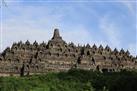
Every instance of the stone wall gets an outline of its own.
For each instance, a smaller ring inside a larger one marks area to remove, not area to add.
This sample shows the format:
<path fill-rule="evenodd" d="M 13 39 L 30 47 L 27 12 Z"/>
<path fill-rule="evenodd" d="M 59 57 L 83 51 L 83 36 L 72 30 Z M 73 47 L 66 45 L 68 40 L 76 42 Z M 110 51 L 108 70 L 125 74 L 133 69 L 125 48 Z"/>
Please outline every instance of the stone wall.
<path fill-rule="evenodd" d="M 47 42 L 49 43 L 43 43 L 39 44 L 35 41 L 32 45 L 28 40 L 24 43 L 21 42 L 21 41 L 17 43 L 13 43 L 12 47 L 11 48 L 7 47 L 0 55 L 0 74 L 1 76 L 6 75 L 8 76 L 13 75 L 27 75 L 35 73 L 45 73 L 53 71 L 53 72 L 66 71 L 72 68 L 77 68 L 89 70 L 112 71 L 119 71 L 122 69 L 137 69 L 137 57 L 133 57 L 128 51 L 125 52 L 122 48 L 119 52 L 116 48 L 113 50 L 108 46 L 107 45 L 104 49 L 102 45 L 101 44 L 98 48 L 95 44 L 91 47 L 88 43 L 86 46 L 77 46 L 72 43 L 67 44 L 62 38 L 59 33 L 59 29 L 55 29 L 54 32 L 53 37 Z"/>

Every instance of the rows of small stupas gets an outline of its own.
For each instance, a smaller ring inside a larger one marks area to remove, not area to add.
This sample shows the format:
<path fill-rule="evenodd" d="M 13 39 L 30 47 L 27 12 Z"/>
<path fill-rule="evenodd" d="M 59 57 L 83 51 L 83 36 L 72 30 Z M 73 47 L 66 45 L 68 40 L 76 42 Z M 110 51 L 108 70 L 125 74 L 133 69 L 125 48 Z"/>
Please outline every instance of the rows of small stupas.
<path fill-rule="evenodd" d="M 66 43 L 62 38 L 59 33 L 59 29 L 54 29 L 54 34 L 51 40 L 48 41 L 48 43 L 43 43 L 39 44 L 35 41 L 32 45 L 28 40 L 25 43 L 21 42 L 21 41 L 17 43 L 13 43 L 12 47 L 7 47 L 0 55 L 0 76 L 20 75 L 26 75 L 44 73 L 51 72 L 55 72 L 66 71 L 72 68 L 75 68 L 89 70 L 98 70 L 102 72 L 106 71 L 108 72 L 124 70 L 124 69 L 131 70 L 137 69 L 137 57 L 130 55 L 129 51 L 124 51 L 122 48 L 119 52 L 116 48 L 113 50 L 108 46 L 107 45 L 104 49 L 102 45 L 101 44 L 98 48 L 95 44 L 91 47 L 88 43 L 86 46 L 77 46 L 72 43 Z"/>

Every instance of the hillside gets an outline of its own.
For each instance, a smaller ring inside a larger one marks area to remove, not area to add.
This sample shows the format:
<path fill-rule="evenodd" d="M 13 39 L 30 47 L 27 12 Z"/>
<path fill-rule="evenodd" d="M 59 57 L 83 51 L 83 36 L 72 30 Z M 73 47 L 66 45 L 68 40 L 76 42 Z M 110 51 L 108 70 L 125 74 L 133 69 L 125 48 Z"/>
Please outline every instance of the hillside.
<path fill-rule="evenodd" d="M 97 71 L 92 71 L 78 70 L 72 69 L 67 72 L 53 73 L 51 73 L 45 74 L 20 77 L 0 77 L 0 91 L 137 91 L 137 85 L 136 87 L 137 81 L 137 72 L 124 71 L 118 72 L 114 72 L 110 73 L 106 72 L 107 73 L 101 73 Z"/>

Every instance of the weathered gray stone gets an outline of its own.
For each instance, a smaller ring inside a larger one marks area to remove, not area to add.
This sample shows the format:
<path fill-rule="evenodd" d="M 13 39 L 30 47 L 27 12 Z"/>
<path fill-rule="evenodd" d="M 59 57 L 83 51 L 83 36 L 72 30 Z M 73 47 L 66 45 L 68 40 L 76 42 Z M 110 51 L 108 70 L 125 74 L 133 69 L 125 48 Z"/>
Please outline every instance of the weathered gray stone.
<path fill-rule="evenodd" d="M 68 44 L 63 40 L 59 33 L 59 29 L 55 29 L 54 32 L 53 37 L 49 40 L 47 44 L 43 42 L 44 43 L 39 44 L 35 41 L 32 45 L 28 40 L 24 43 L 22 43 L 22 41 L 13 44 L 11 48 L 7 47 L 0 55 L 0 75 L 22 75 L 20 76 L 27 75 L 37 73 L 46 73 L 50 71 L 54 72 L 65 71 L 66 71 L 72 68 L 78 68 L 82 69 L 91 70 L 110 71 L 118 71 L 122 69 L 137 69 L 137 57 L 133 57 L 129 52 L 127 49 L 126 53 L 122 48 L 119 53 L 119 51 L 115 48 L 112 52 L 112 49 L 107 45 L 104 49 L 102 45 L 100 45 L 98 49 L 95 43 L 91 48 L 89 44 L 85 46 L 77 46 L 73 43 L 72 42 Z"/>

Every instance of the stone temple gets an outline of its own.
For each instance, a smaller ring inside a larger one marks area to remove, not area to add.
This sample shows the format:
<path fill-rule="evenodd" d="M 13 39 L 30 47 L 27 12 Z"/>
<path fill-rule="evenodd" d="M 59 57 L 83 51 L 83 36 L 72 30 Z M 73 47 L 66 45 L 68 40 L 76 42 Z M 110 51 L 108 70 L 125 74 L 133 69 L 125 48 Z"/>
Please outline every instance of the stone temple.
<path fill-rule="evenodd" d="M 95 44 L 91 47 L 88 43 L 86 46 L 77 46 L 72 43 L 66 43 L 62 38 L 59 33 L 59 29 L 55 29 L 54 32 L 53 37 L 47 42 L 49 43 L 43 43 L 39 44 L 35 41 L 32 45 L 28 40 L 24 43 L 21 41 L 17 43 L 13 43 L 12 47 L 7 47 L 0 55 L 0 76 L 25 75 L 33 74 L 37 74 L 51 72 L 55 72 L 66 71 L 72 68 L 90 70 L 98 70 L 103 72 L 106 71 L 110 72 L 115 71 L 119 71 L 124 69 L 131 70 L 137 69 L 137 57 L 130 55 L 129 51 L 124 51 L 122 48 L 119 52 L 116 48 L 113 50 L 108 46 L 107 45 L 104 49 L 102 45 L 101 44 L 98 48 Z"/>

